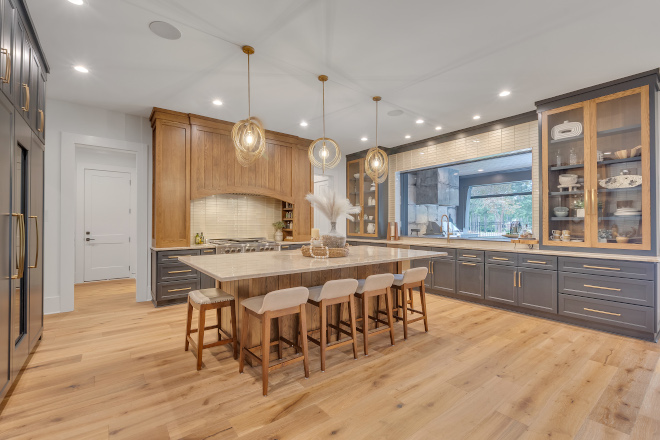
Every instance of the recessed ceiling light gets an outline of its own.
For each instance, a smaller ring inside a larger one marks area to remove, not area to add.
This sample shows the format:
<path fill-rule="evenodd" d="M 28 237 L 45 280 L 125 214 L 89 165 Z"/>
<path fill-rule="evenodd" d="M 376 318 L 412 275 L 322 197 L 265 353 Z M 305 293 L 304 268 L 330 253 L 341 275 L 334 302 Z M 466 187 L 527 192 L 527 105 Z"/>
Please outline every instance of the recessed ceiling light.
<path fill-rule="evenodd" d="M 83 0 L 67 0 L 71 3 L 77 5 L 83 5 Z"/>
<path fill-rule="evenodd" d="M 79 72 L 83 73 L 87 73 L 90 71 L 87 68 L 81 65 L 76 65 L 78 66 L 74 66 L 74 69 Z"/>
<path fill-rule="evenodd" d="M 366 141 L 369 139 L 367 137 L 363 137 L 362 136 L 361 141 Z"/>
<path fill-rule="evenodd" d="M 499 93 L 500 98 L 501 97 L 505 97 L 509 95 L 510 95 L 511 92 L 507 90 L 505 90 Z"/>
<path fill-rule="evenodd" d="M 422 155 L 426 154 L 424 152 L 420 152 L 421 156 Z"/>
<path fill-rule="evenodd" d="M 481 141 L 477 140 L 473 140 L 474 143 L 478 143 Z"/>
<path fill-rule="evenodd" d="M 306 121 L 302 121 L 300 124 L 300 126 L 304 127 L 308 126 L 308 123 Z"/>
<path fill-rule="evenodd" d="M 213 100 L 212 102 L 214 105 L 219 106 L 223 105 L 223 102 L 221 100 L 217 99 Z"/>
<path fill-rule="evenodd" d="M 423 119 L 420 119 L 416 120 L 417 125 L 418 124 L 420 124 L 424 123 L 424 120 Z"/>
<path fill-rule="evenodd" d="M 437 131 L 441 130 L 443 128 L 440 126 L 436 126 L 435 129 Z"/>
<path fill-rule="evenodd" d="M 176 40 L 181 38 L 181 33 L 176 27 L 169 23 L 161 21 L 154 21 L 149 24 L 150 30 L 156 35 L 162 38 L 170 40 Z"/>
<path fill-rule="evenodd" d="M 412 137 L 410 135 L 406 135 L 405 138 L 408 139 Z"/>
<path fill-rule="evenodd" d="M 476 170 L 479 172 L 483 172 L 485 170 L 481 169 Z"/>
<path fill-rule="evenodd" d="M 387 113 L 390 116 L 399 116 L 403 114 L 404 112 L 402 110 L 398 109 L 394 110 L 392 110 Z"/>
<path fill-rule="evenodd" d="M 481 118 L 481 117 L 480 115 L 476 115 L 472 117 L 474 118 L 472 119 L 477 120 Z"/>

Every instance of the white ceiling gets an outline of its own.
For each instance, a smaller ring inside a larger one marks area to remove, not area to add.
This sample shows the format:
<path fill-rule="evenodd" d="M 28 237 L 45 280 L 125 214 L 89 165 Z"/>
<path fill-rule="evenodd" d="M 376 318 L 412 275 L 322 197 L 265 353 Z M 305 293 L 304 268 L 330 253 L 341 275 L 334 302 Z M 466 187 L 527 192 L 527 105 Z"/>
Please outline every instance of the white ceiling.
<path fill-rule="evenodd" d="M 246 58 L 239 47 L 247 43 L 257 49 L 252 59 L 252 114 L 261 118 L 266 128 L 312 139 L 321 137 L 321 84 L 316 78 L 321 73 L 331 77 L 326 87 L 327 136 L 335 139 L 346 154 L 372 146 L 375 139 L 375 105 L 370 97 L 381 94 L 379 145 L 392 147 L 528 111 L 535 101 L 660 66 L 660 3 L 656 0 L 559 0 L 540 2 L 524 0 L 479 1 L 393 0 L 88 0 L 80 7 L 63 0 L 27 0 L 51 69 L 47 90 L 48 97 L 144 116 L 155 106 L 232 121 L 247 117 Z M 154 19 L 167 21 L 179 27 L 183 38 L 173 41 L 158 38 L 147 27 Z M 91 71 L 82 75 L 71 68 L 80 63 Z M 386 113 L 397 108 L 405 113 L 395 118 Z M 502 89 L 512 90 L 508 98 L 497 97 Z M 218 108 L 210 102 L 217 97 L 225 103 Z M 306 128 L 299 126 L 301 119 L 310 122 Z M 414 123 L 420 117 L 426 121 L 423 125 Z M 479 121 L 472 120 L 474 114 L 482 115 Z"/>

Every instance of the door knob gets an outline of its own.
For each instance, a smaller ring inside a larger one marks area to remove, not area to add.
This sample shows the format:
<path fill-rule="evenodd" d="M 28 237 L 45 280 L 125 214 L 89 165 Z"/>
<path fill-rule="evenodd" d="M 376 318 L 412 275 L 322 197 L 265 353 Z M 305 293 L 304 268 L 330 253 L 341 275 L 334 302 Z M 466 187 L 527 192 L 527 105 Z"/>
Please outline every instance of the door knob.
<path fill-rule="evenodd" d="M 90 238 L 86 238 L 86 241 L 94 241 L 95 239 Z"/>

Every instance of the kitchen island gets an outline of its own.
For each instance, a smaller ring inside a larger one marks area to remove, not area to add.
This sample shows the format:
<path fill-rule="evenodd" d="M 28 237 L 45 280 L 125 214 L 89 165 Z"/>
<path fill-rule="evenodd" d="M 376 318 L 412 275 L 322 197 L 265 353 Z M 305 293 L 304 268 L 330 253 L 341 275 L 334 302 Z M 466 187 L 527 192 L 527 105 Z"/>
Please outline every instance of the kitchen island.
<path fill-rule="evenodd" d="M 351 247 L 349 256 L 342 258 L 316 259 L 303 256 L 300 250 L 273 252 L 229 254 L 228 255 L 186 256 L 179 257 L 179 261 L 215 279 L 217 285 L 236 298 L 237 308 L 241 301 L 247 298 L 262 295 L 275 290 L 299 286 L 311 287 L 321 285 L 330 280 L 348 278 L 361 279 L 373 274 L 401 272 L 402 262 L 411 260 L 432 258 L 446 256 L 446 252 L 391 248 L 371 246 Z M 282 335 L 292 340 L 296 340 L 297 324 L 294 317 L 282 321 Z M 308 306 L 308 330 L 318 329 L 318 309 Z M 260 345 L 260 337 L 257 331 L 248 336 L 248 346 L 253 347 Z M 222 321 L 223 330 L 230 331 L 229 310 L 223 310 Z M 340 317 L 333 308 L 328 319 L 337 323 Z M 241 328 L 240 324 L 241 314 L 237 311 L 238 322 L 237 328 Z M 277 334 L 278 329 L 274 325 L 271 334 Z"/>

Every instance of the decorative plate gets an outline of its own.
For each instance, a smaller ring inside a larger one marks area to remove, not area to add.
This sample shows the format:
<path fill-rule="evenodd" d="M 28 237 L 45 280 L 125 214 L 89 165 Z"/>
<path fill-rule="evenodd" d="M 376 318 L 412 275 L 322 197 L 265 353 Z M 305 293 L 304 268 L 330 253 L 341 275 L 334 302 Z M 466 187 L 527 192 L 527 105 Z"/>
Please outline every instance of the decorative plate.
<path fill-rule="evenodd" d="M 607 189 L 630 188 L 636 187 L 642 184 L 642 175 L 620 175 L 618 176 L 612 177 L 605 179 L 599 181 L 600 186 Z"/>

